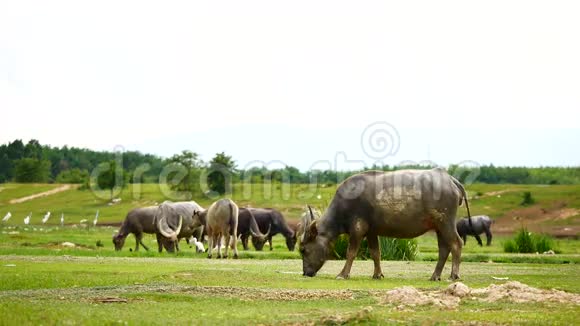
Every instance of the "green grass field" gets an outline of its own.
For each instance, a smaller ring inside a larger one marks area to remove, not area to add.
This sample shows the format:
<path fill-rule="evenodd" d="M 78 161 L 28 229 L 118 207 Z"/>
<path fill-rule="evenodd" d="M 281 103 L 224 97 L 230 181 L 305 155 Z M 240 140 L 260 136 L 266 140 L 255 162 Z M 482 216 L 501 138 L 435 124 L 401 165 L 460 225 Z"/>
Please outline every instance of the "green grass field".
<path fill-rule="evenodd" d="M 123 252 L 114 252 L 111 237 L 118 227 L 108 226 L 82 226 L 78 222 L 85 217 L 91 222 L 96 210 L 100 211 L 99 223 L 119 223 L 130 208 L 164 201 L 164 196 L 158 185 L 136 185 L 142 189 L 125 188 L 120 196 L 122 202 L 112 206 L 89 191 L 70 190 L 16 204 L 9 204 L 10 200 L 53 189 L 59 185 L 30 185 L 8 184 L 0 186 L 0 218 L 10 211 L 14 216 L 0 227 L 0 325 L 39 324 L 294 324 L 392 323 L 437 324 L 471 323 L 494 324 L 517 323 L 574 325 L 580 315 L 580 303 L 543 300 L 518 304 L 508 299 L 490 302 L 473 297 L 462 299 L 457 307 L 451 308 L 435 305 L 405 306 L 384 302 L 388 291 L 410 285 L 428 294 L 447 288 L 450 282 L 428 282 L 435 265 L 437 247 L 434 235 L 430 233 L 418 238 L 420 254 L 416 262 L 382 261 L 385 280 L 371 280 L 372 262 L 357 260 L 353 267 L 351 280 L 334 280 L 344 261 L 328 261 L 315 279 L 301 277 L 301 261 L 298 252 L 289 252 L 280 236 L 274 237 L 274 251 L 241 251 L 241 259 L 209 260 L 183 243 L 181 252 L 175 255 L 156 252 L 154 237 L 147 234 L 145 241 L 153 251 L 129 252 L 135 243 L 133 236 L 128 237 Z M 479 247 L 471 237 L 463 250 L 461 270 L 462 282 L 473 289 L 506 282 L 505 278 L 544 290 L 557 289 L 580 296 L 580 241 L 571 238 L 555 239 L 557 255 L 503 253 L 502 245 L 511 235 L 501 234 L 494 237 L 493 246 Z M 565 202 L 567 209 L 579 209 L 580 186 L 555 186 L 471 185 L 469 189 L 473 214 L 486 214 L 502 219 L 520 209 L 521 192 L 531 191 L 539 207 L 551 208 Z M 253 191 L 244 193 L 242 186 L 236 185 L 233 197 L 241 206 L 274 207 L 284 212 L 290 220 L 299 216 L 306 202 L 322 209 L 333 195 L 335 187 L 309 188 L 305 185 L 294 186 L 285 194 L 278 185 L 271 195 L 260 186 L 253 185 Z M 579 216 L 571 215 L 559 221 L 541 220 L 544 225 L 560 224 L 575 227 Z M 54 214 L 47 225 L 41 225 L 40 220 L 48 209 Z M 32 225 L 24 226 L 21 219 L 33 211 Z M 58 226 L 61 211 L 65 214 L 67 226 Z M 76 244 L 75 249 L 62 246 L 64 241 Z M 448 261 L 443 276 L 449 276 L 450 265 Z M 205 207 L 211 200 L 196 200 Z"/>

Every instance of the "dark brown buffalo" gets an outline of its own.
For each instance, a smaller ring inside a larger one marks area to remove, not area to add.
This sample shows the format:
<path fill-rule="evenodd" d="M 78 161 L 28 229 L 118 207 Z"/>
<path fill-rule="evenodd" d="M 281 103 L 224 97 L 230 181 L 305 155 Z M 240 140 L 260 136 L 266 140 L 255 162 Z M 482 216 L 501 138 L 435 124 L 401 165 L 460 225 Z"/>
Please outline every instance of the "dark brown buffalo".
<path fill-rule="evenodd" d="M 290 251 L 294 250 L 296 243 L 296 234 L 288 225 L 283 215 L 277 210 L 270 208 L 249 208 L 254 216 L 259 227 L 262 233 L 266 232 L 270 228 L 268 239 L 270 250 L 273 250 L 272 243 L 272 236 L 273 236 L 279 233 L 285 237 L 287 247 Z M 258 251 L 259 244 L 255 243 L 254 236 L 251 240 Z"/>
<path fill-rule="evenodd" d="M 113 236 L 113 242 L 116 250 L 119 251 L 123 248 L 126 238 L 130 233 L 134 234 L 136 241 L 135 251 L 138 251 L 140 243 L 146 250 L 150 250 L 142 241 L 143 233 L 153 234 L 157 234 L 157 230 L 154 221 L 157 210 L 157 206 L 153 206 L 151 207 L 135 208 L 128 213 L 119 230 L 118 233 Z M 158 242 L 159 250 L 161 253 L 162 247 L 162 243 L 158 237 Z"/>
<path fill-rule="evenodd" d="M 262 250 L 265 243 L 269 238 L 271 223 L 268 227 L 267 233 L 263 234 L 260 230 L 253 214 L 251 210 L 247 208 L 239 208 L 237 235 L 241 237 L 241 240 L 244 250 L 248 250 L 248 240 L 251 235 L 254 248 L 259 251 Z"/>

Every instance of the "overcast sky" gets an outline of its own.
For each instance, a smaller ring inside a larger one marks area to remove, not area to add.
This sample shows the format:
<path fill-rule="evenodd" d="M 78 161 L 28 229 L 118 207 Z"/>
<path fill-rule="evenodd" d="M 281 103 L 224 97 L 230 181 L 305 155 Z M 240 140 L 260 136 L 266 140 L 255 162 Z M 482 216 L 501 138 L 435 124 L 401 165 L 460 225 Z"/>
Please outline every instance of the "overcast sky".
<path fill-rule="evenodd" d="M 356 168 L 355 160 L 370 164 L 378 159 L 390 164 L 409 161 L 431 160 L 440 165 L 472 161 L 478 164 L 515 165 L 580 165 L 580 1 L 397 2 L 375 1 L 202 1 L 0 1 L 0 144 L 16 139 L 38 139 L 42 144 L 78 146 L 99 150 L 112 150 L 116 147 L 168 156 L 185 149 L 200 153 L 206 161 L 221 150 L 234 156 L 241 168 L 251 161 L 278 161 L 304 169 L 327 164 L 332 168 Z M 386 136 L 387 143 L 368 144 L 368 135 Z"/>

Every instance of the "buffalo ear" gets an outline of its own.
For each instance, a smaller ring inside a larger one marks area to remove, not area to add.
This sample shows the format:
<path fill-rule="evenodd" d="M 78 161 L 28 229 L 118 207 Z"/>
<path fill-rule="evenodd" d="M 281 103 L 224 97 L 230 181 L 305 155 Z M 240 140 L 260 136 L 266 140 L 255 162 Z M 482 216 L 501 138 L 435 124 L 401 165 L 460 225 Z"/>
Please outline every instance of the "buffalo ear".
<path fill-rule="evenodd" d="M 318 234 L 317 225 L 316 220 L 315 220 L 311 222 L 308 228 L 308 238 L 312 240 L 313 239 L 315 239 Z"/>

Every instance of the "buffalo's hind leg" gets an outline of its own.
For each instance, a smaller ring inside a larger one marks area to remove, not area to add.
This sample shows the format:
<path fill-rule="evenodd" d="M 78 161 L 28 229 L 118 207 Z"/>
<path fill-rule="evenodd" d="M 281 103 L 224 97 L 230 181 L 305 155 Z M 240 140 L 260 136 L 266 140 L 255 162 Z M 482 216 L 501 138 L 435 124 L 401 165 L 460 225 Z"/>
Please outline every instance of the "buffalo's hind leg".
<path fill-rule="evenodd" d="M 378 238 L 378 236 L 374 235 L 372 235 L 367 236 L 368 245 L 370 252 L 371 258 L 373 259 L 374 263 L 374 270 L 373 279 L 379 279 L 384 278 L 384 276 L 381 269 L 380 260 L 380 248 Z"/>
<path fill-rule="evenodd" d="M 450 279 L 455 280 L 459 279 L 459 268 L 461 257 L 462 243 L 461 239 L 454 228 L 443 226 L 437 233 L 439 252 L 439 259 L 434 272 L 430 280 L 440 280 L 441 273 L 450 252 L 452 255 L 452 267 Z"/>
<path fill-rule="evenodd" d="M 489 226 L 485 226 L 484 229 L 486 236 L 487 243 L 485 244 L 488 246 L 490 246 L 492 241 L 492 234 Z"/>
<path fill-rule="evenodd" d="M 450 252 L 450 249 L 448 243 L 442 235 L 440 231 L 436 231 L 438 243 L 439 252 L 439 256 L 437 264 L 434 272 L 430 280 L 433 281 L 439 281 L 443 268 L 448 257 Z"/>

